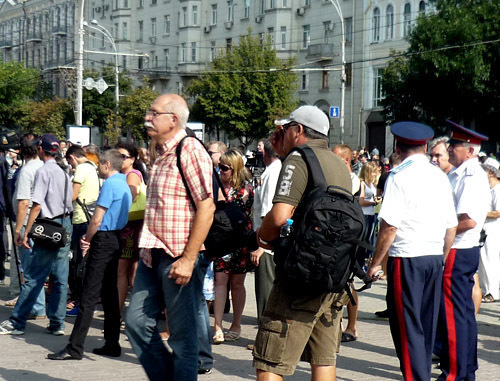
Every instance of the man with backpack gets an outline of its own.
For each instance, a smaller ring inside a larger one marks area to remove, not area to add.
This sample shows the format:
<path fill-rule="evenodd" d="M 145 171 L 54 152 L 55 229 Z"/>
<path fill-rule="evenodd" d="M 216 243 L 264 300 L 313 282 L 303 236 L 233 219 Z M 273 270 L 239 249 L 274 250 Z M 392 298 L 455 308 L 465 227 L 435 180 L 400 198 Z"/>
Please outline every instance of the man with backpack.
<path fill-rule="evenodd" d="M 289 119 L 282 121 L 282 126 L 271 139 L 277 152 L 286 156 L 279 177 L 272 208 L 263 221 L 257 235 L 260 246 L 266 249 L 275 249 L 276 280 L 261 318 L 253 352 L 254 360 L 258 380 L 281 380 L 283 375 L 292 375 L 299 360 L 311 362 L 312 378 L 318 380 L 334 380 L 336 376 L 336 354 L 340 344 L 341 328 L 340 324 L 342 307 L 347 301 L 343 287 L 339 292 L 330 292 L 311 287 L 309 283 L 298 281 L 302 274 L 292 264 L 293 260 L 297 260 L 295 245 L 303 241 L 300 235 L 303 220 L 294 212 L 306 209 L 312 184 L 310 175 L 314 172 L 314 168 L 323 172 L 323 180 L 328 185 L 340 186 L 350 198 L 351 181 L 349 173 L 341 159 L 328 149 L 329 119 L 321 110 L 313 106 L 302 106 L 291 113 Z M 298 232 L 291 235 L 291 246 L 286 246 L 285 250 L 276 250 L 274 242 L 280 235 L 280 230 L 293 216 L 294 220 L 292 227 Z M 293 149 L 300 147 L 307 151 L 311 149 L 319 165 L 308 165 L 310 159 L 305 160 L 301 154 Z M 291 272 L 298 278 L 290 283 Z"/>
<path fill-rule="evenodd" d="M 396 140 L 396 153 L 403 159 L 402 163 L 391 171 L 385 186 L 384 201 L 379 216 L 381 223 L 374 256 L 367 275 L 377 280 L 383 258 L 389 254 L 387 279 L 388 283 L 387 302 L 391 332 L 403 375 L 405 380 L 429 380 L 431 376 L 431 360 L 440 302 L 443 272 L 442 265 L 452 245 L 457 226 L 457 218 L 455 212 L 451 187 L 446 176 L 441 170 L 430 163 L 426 156 L 426 144 L 434 135 L 433 129 L 425 125 L 413 122 L 400 122 L 392 125 L 391 130 Z"/>

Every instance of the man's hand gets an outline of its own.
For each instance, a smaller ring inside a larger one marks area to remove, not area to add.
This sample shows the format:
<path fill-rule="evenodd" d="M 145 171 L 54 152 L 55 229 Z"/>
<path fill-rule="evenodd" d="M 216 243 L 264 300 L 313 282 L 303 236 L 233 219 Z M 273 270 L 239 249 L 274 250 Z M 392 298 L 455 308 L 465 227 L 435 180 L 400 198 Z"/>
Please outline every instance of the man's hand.
<path fill-rule="evenodd" d="M 21 245 L 19 245 L 20 246 L 22 245 L 23 246 L 27 249 L 31 249 L 31 245 L 30 247 L 29 242 L 28 234 L 25 233 L 23 239 L 22 237 Z"/>
<path fill-rule="evenodd" d="M 15 232 L 14 235 L 14 242 L 16 246 L 21 246 L 23 245 L 23 241 L 24 237 L 22 236 L 21 236 L 20 232 Z"/>
<path fill-rule="evenodd" d="M 260 257 L 264 254 L 264 250 L 263 249 L 259 247 L 257 250 L 250 253 L 251 262 L 256 266 L 259 266 Z"/>
<path fill-rule="evenodd" d="M 269 138 L 270 143 L 272 144 L 273 148 L 277 154 L 281 157 L 285 157 L 286 156 L 286 152 L 285 152 L 283 147 L 284 137 L 284 131 L 283 129 L 280 125 L 271 135 Z"/>
<path fill-rule="evenodd" d="M 85 234 L 80 240 L 80 245 L 82 252 L 82 257 L 86 256 L 87 253 L 90 247 L 90 242 L 87 241 L 86 236 Z"/>
<path fill-rule="evenodd" d="M 382 269 L 381 265 L 371 265 L 367 272 L 367 274 L 374 282 L 379 280 L 381 275 L 375 275 L 380 271 L 382 271 Z M 383 273 L 382 274 L 383 276 Z"/>
<path fill-rule="evenodd" d="M 169 274 L 169 278 L 176 280 L 176 284 L 181 285 L 179 286 L 184 286 L 188 284 L 191 278 L 193 272 L 195 261 L 183 256 L 173 263 Z"/>

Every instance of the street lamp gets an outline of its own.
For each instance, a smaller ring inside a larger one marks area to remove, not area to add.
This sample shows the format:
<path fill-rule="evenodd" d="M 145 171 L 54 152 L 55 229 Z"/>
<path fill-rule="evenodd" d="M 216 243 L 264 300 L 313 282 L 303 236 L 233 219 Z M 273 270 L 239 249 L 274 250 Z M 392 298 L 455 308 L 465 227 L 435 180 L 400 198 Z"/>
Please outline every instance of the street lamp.
<path fill-rule="evenodd" d="M 84 33 L 83 26 L 84 28 L 84 4 L 85 0 L 78 0 L 78 42 L 76 55 L 77 65 L 77 76 L 76 93 L 77 91 L 75 108 L 76 114 L 76 125 L 82 125 L 83 87 L 83 49 L 84 43 L 83 39 Z"/>
<path fill-rule="evenodd" d="M 332 4 L 337 12 L 340 19 L 341 25 L 341 57 L 342 61 L 341 72 L 341 94 L 340 117 L 340 142 L 344 144 L 344 114 L 345 92 L 345 83 L 346 79 L 345 74 L 345 34 L 344 19 L 342 11 L 339 0 L 329 0 Z"/>

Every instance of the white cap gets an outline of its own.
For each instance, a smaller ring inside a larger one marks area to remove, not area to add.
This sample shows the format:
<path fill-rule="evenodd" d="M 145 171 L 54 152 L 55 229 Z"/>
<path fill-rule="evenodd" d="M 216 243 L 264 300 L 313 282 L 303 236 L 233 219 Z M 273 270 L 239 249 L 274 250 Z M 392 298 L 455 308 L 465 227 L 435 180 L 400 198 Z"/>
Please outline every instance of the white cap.
<path fill-rule="evenodd" d="M 315 106 L 305 105 L 307 106 L 302 106 L 295 110 L 290 114 L 289 118 L 285 120 L 281 120 L 282 125 L 288 124 L 292 122 L 296 122 L 304 126 L 312 129 L 326 136 L 328 133 L 330 127 L 328 118 L 325 113 Z"/>
<path fill-rule="evenodd" d="M 487 156 L 485 152 L 479 152 L 478 156 L 481 157 L 486 157 Z"/>
<path fill-rule="evenodd" d="M 483 164 L 483 166 L 486 166 L 494 168 L 496 170 L 498 170 L 500 167 L 500 163 L 496 160 L 492 158 L 487 158 Z"/>

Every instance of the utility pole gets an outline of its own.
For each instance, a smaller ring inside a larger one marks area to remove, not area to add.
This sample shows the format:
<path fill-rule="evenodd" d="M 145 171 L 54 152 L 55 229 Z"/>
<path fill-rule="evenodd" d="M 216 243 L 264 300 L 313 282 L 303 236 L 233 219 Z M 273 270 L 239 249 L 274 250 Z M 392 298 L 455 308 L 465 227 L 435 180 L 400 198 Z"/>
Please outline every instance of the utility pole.
<path fill-rule="evenodd" d="M 77 69 L 76 77 L 77 77 L 76 91 L 75 118 L 75 124 L 81 127 L 82 123 L 83 99 L 83 57 L 84 39 L 83 41 L 84 33 L 84 4 L 85 0 L 78 0 L 78 34 L 77 32 L 78 40 L 77 49 L 76 53 Z"/>

